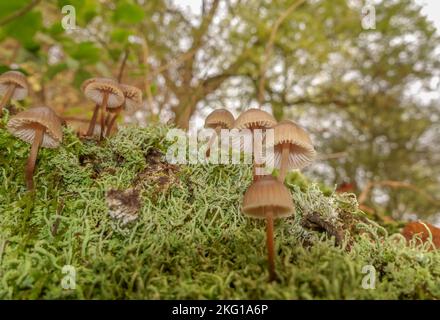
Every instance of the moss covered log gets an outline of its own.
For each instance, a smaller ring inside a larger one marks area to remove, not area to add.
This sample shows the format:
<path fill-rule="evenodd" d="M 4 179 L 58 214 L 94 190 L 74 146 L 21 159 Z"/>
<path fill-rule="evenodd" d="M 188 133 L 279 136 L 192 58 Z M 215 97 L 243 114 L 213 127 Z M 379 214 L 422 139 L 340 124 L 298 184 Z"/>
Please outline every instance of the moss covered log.
<path fill-rule="evenodd" d="M 267 277 L 264 222 L 244 218 L 240 208 L 242 196 L 251 181 L 251 168 L 247 165 L 170 165 L 164 159 L 166 126 L 143 128 L 125 128 L 115 136 L 102 142 L 82 141 L 69 129 L 65 129 L 63 146 L 56 150 L 41 149 L 35 174 L 36 193 L 26 192 L 24 170 L 30 146 L 17 140 L 4 129 L 8 116 L 6 111 L 0 126 L 0 298 L 31 299 L 284 299 L 440 299 L 440 252 L 429 249 L 429 242 L 419 246 L 416 241 L 407 243 L 401 235 L 370 220 L 358 208 L 355 196 L 350 194 L 337 194 L 333 190 L 309 181 L 299 174 L 291 174 L 286 181 L 295 202 L 296 216 L 276 222 L 277 269 L 281 281 L 268 284 Z M 72 265 L 76 271 L 76 289 L 67 291 L 61 287 L 64 265 Z M 362 270 L 368 264 L 376 270 L 375 289 L 363 289 L 362 284 L 365 275 Z"/>

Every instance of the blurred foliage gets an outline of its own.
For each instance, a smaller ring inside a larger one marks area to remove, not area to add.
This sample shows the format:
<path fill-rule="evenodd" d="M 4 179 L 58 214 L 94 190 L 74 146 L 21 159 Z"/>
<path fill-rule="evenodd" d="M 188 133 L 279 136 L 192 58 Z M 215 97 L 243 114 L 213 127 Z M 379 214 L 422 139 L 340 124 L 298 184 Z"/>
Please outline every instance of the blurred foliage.
<path fill-rule="evenodd" d="M 364 205 L 375 211 L 398 218 L 409 217 L 412 213 L 426 218 L 440 212 L 440 153 L 439 102 L 422 100 L 422 92 L 438 91 L 438 82 L 432 80 L 440 74 L 439 39 L 434 27 L 421 13 L 421 8 L 412 0 L 385 0 L 376 2 L 376 30 L 363 30 L 361 26 L 361 9 L 365 2 L 360 0 L 306 1 L 282 23 L 275 37 L 273 53 L 267 58 L 264 53 L 275 22 L 295 1 L 244 0 L 240 1 L 205 0 L 200 14 L 184 9 L 185 1 L 86 0 L 0 1 L 0 71 L 18 67 L 29 75 L 34 92 L 25 105 L 44 103 L 71 117 L 88 118 L 92 108 L 79 91 L 79 86 L 84 79 L 93 76 L 117 77 L 124 54 L 129 53 L 123 81 L 141 87 L 147 99 L 140 119 L 129 119 L 143 124 L 160 120 L 171 121 L 186 129 L 192 117 L 205 116 L 212 108 L 226 107 L 236 111 L 257 105 L 257 91 L 262 63 L 268 58 L 263 106 L 272 110 L 277 119 L 290 118 L 303 124 L 311 133 L 323 159 L 310 169 L 327 184 L 350 185 L 352 192 L 361 194 L 367 185 L 377 183 L 366 196 Z M 76 10 L 76 30 L 63 30 L 61 23 L 64 16 L 61 11 L 64 5 L 72 5 Z M 401 188 L 384 186 L 380 181 L 397 181 L 412 186 Z M 332 154 L 343 155 L 332 158 Z"/>

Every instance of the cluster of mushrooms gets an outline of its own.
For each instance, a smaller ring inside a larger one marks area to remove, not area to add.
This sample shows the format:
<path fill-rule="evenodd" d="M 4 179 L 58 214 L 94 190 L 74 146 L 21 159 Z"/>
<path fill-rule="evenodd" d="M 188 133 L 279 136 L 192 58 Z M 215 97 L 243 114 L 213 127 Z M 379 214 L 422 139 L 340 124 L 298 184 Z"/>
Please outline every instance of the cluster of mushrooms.
<path fill-rule="evenodd" d="M 276 280 L 275 265 L 274 238 L 273 231 L 275 219 L 289 216 L 295 213 L 292 198 L 284 183 L 286 175 L 289 170 L 302 169 L 313 161 L 316 154 L 311 139 L 305 130 L 294 122 L 288 120 L 277 123 L 273 116 L 261 109 L 250 109 L 242 113 L 237 119 L 226 109 L 214 110 L 205 120 L 205 128 L 210 128 L 216 130 L 209 142 L 206 155 L 210 156 L 210 150 L 220 133 L 221 129 L 247 129 L 253 132 L 258 129 L 263 130 L 274 129 L 274 160 L 275 168 L 279 169 L 278 180 L 270 174 L 262 175 L 257 174 L 258 165 L 254 155 L 253 170 L 253 182 L 244 194 L 243 203 L 243 212 L 250 217 L 267 220 L 267 244 L 270 281 Z M 122 111 L 131 113 L 139 109 L 142 103 L 142 91 L 133 86 L 119 83 L 114 80 L 106 78 L 92 78 L 84 81 L 81 88 L 86 97 L 93 101 L 96 105 L 86 135 L 90 137 L 98 136 L 99 141 L 110 135 L 113 126 L 117 118 Z M 8 131 L 15 136 L 32 145 L 25 171 L 26 185 L 30 191 L 34 190 L 33 175 L 39 148 L 56 148 L 61 144 L 63 137 L 63 121 L 51 108 L 44 106 L 29 109 L 11 117 L 7 125 Z M 10 99 L 23 100 L 28 95 L 29 87 L 25 75 L 17 71 L 9 71 L 0 75 L 0 117 L 4 106 L 9 105 Z M 97 121 L 100 112 L 100 118 L 99 133 L 97 133 Z"/>
<path fill-rule="evenodd" d="M 255 155 L 258 151 L 254 149 L 253 158 L 253 182 L 244 194 L 242 208 L 245 215 L 259 219 L 266 219 L 267 223 L 266 231 L 268 256 L 269 280 L 273 281 L 277 279 L 275 269 L 274 235 L 273 236 L 274 219 L 290 216 L 294 213 L 294 208 L 292 198 L 284 183 L 286 175 L 289 170 L 302 169 L 313 161 L 316 155 L 312 142 L 307 132 L 295 122 L 284 120 L 279 123 L 268 113 L 260 109 L 250 109 L 240 114 L 236 120 L 227 109 L 218 109 L 209 114 L 205 121 L 205 128 L 210 128 L 216 130 L 208 143 L 207 156 L 221 129 L 247 129 L 253 132 L 258 129 L 264 131 L 268 129 L 274 129 L 274 167 L 280 170 L 277 180 L 272 174 L 258 175 L 256 170 L 259 165 L 255 162 Z"/>
<path fill-rule="evenodd" d="M 21 112 L 11 117 L 6 127 L 10 133 L 23 141 L 32 144 L 25 171 L 26 186 L 29 191 L 34 191 L 33 176 L 38 153 L 40 147 L 51 148 L 58 148 L 63 139 L 63 120 L 50 108 L 46 106 L 38 106 Z M 111 79 L 105 78 L 92 78 L 87 80 L 82 84 L 81 88 L 85 96 L 96 103 L 94 111 L 86 136 L 96 136 L 96 123 L 99 111 L 101 111 L 101 123 L 99 127 L 99 140 L 109 135 L 117 118 L 122 111 L 133 112 L 140 108 L 142 101 L 142 94 L 141 90 L 133 86 L 119 83 Z M 29 91 L 29 86 L 25 75 L 17 71 L 9 71 L 0 75 L 0 94 L 2 98 L 0 102 L 0 118 L 3 108 L 9 104 L 11 99 L 22 100 L 26 98 Z"/>
<path fill-rule="evenodd" d="M 96 103 L 92 118 L 90 122 L 86 136 L 96 136 L 96 124 L 99 111 L 100 113 L 99 140 L 109 136 L 116 120 L 120 113 L 123 111 L 127 113 L 133 113 L 141 107 L 142 103 L 142 91 L 134 86 L 119 83 L 112 79 L 106 78 L 92 78 L 83 82 L 81 88 L 87 98 Z"/>

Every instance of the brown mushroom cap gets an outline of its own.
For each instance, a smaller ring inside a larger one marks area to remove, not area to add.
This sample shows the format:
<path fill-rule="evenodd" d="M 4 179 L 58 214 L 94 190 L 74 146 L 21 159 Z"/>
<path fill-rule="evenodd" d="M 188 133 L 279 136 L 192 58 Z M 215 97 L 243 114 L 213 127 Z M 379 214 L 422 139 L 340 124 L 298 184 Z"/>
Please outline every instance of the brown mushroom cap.
<path fill-rule="evenodd" d="M 15 136 L 24 141 L 32 144 L 35 136 L 36 125 L 42 125 L 45 129 L 43 140 L 41 146 L 48 148 L 57 148 L 62 141 L 63 137 L 62 126 L 61 120 L 54 111 L 50 108 L 42 106 L 44 107 L 35 107 L 19 113 L 11 118 L 8 123 L 7 126 L 8 131 Z"/>
<path fill-rule="evenodd" d="M 17 100 L 22 100 L 26 98 L 28 94 L 29 88 L 26 78 L 24 74 L 18 71 L 9 71 L 0 75 L 0 96 L 5 95 L 8 88 L 12 83 L 16 86 L 11 98 Z"/>
<path fill-rule="evenodd" d="M 282 148 L 283 144 L 288 144 L 289 148 L 289 160 L 287 165 L 289 169 L 301 169 L 312 163 L 316 156 L 313 144 L 307 132 L 300 126 L 294 122 L 289 120 L 284 120 L 274 127 L 274 154 L 275 158 L 274 164 L 277 169 L 281 166 L 281 162 Z"/>
<path fill-rule="evenodd" d="M 217 109 L 210 113 L 205 120 L 205 128 L 209 128 L 214 129 L 217 127 L 221 127 L 223 129 L 231 129 L 234 125 L 235 120 L 233 115 L 228 110 L 224 109 Z"/>
<path fill-rule="evenodd" d="M 107 108 L 116 108 L 122 105 L 125 99 L 124 94 L 121 89 L 118 83 L 112 79 L 102 78 L 91 79 L 87 80 L 83 83 L 85 95 L 96 103 L 100 105 L 102 104 L 104 93 L 108 94 Z"/>
<path fill-rule="evenodd" d="M 125 98 L 125 109 L 128 113 L 132 113 L 136 111 L 141 107 L 142 101 L 142 91 L 138 88 L 134 86 L 124 84 L 120 84 L 120 88 L 121 88 Z"/>
<path fill-rule="evenodd" d="M 243 199 L 243 210 L 244 214 L 254 218 L 265 219 L 266 217 L 265 213 L 267 209 L 271 209 L 274 218 L 278 218 L 290 216 L 295 212 L 291 195 L 283 183 L 279 182 L 273 176 L 269 175 L 261 178 L 253 182 L 246 192 Z"/>
<path fill-rule="evenodd" d="M 238 129 L 267 129 L 273 127 L 277 123 L 274 117 L 268 113 L 262 110 L 252 108 L 254 109 L 249 109 L 244 112 L 237 118 L 235 122 L 234 127 Z"/>
<path fill-rule="evenodd" d="M 81 91 L 85 92 L 86 87 L 91 83 L 98 81 L 105 81 L 110 79 L 99 77 L 94 77 L 92 78 L 86 79 L 81 85 Z"/>

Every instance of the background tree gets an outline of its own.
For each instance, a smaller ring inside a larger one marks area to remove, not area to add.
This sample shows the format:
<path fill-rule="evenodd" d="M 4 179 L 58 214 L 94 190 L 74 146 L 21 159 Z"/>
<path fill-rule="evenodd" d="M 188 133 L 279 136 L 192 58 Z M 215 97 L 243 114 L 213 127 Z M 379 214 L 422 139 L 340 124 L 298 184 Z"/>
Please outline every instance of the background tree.
<path fill-rule="evenodd" d="M 82 115 L 92 110 L 78 89 L 82 81 L 90 76 L 122 77 L 122 81 L 139 86 L 145 93 L 146 100 L 143 112 L 125 120 L 142 124 L 158 121 L 170 121 L 182 128 L 188 128 L 191 120 L 204 116 L 214 108 L 225 107 L 237 111 L 261 105 L 264 109 L 271 110 L 277 119 L 291 118 L 306 126 L 313 134 L 322 159 L 310 169 L 312 173 L 327 183 L 348 186 L 346 190 L 358 193 L 366 209 L 388 214 L 398 218 L 415 213 L 421 216 L 432 216 L 440 212 L 439 186 L 440 182 L 439 135 L 440 110 L 438 101 L 424 99 L 424 93 L 438 90 L 440 71 L 438 48 L 440 41 L 435 29 L 420 12 L 420 7 L 411 0 L 387 0 L 376 3 L 376 30 L 362 30 L 361 11 L 364 1 L 355 0 L 313 1 L 202 0 L 200 14 L 185 10 L 174 1 L 17 0 L 0 2 L 0 72 L 13 67 L 28 73 L 33 89 L 32 104 L 44 103 L 52 106 L 69 120 L 79 123 L 89 118 Z M 77 29 L 66 31 L 61 27 L 61 7 L 72 4 L 76 10 Z"/>

